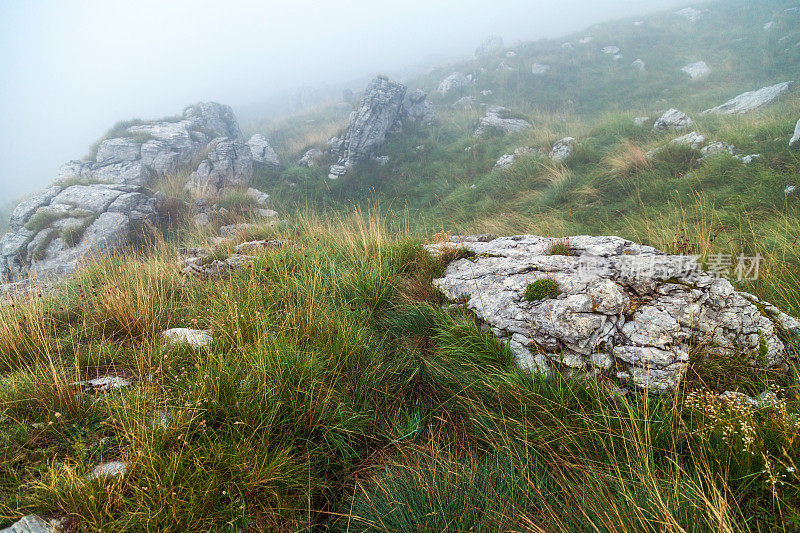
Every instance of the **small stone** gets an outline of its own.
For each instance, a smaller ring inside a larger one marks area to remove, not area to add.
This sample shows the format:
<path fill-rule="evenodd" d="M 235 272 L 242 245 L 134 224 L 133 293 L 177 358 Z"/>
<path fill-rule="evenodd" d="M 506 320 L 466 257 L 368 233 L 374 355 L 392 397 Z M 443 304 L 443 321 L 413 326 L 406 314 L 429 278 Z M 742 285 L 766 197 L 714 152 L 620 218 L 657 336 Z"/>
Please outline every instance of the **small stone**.
<path fill-rule="evenodd" d="M 698 62 L 694 63 L 684 66 L 681 71 L 688 75 L 694 80 L 704 76 L 710 73 L 711 71 L 707 64 L 703 60 Z"/>
<path fill-rule="evenodd" d="M 88 480 L 105 479 L 120 477 L 125 475 L 128 467 L 126 463 L 118 461 L 113 461 L 111 462 L 103 463 L 94 467 L 92 471 L 87 477 Z"/>
<path fill-rule="evenodd" d="M 130 382 L 124 378 L 117 376 L 104 376 L 85 381 L 73 383 L 79 385 L 91 390 L 104 392 L 129 386 Z"/>
<path fill-rule="evenodd" d="M 694 122 L 684 113 L 674 108 L 667 111 L 655 121 L 653 128 L 656 131 L 683 130 L 694 125 Z"/>
<path fill-rule="evenodd" d="M 33 514 L 22 517 L 19 521 L 18 521 L 7 528 L 0 530 L 0 533 L 55 533 L 59 530 L 54 525 L 37 515 Z"/>
<path fill-rule="evenodd" d="M 173 328 L 163 332 L 162 337 L 167 344 L 186 344 L 196 349 L 205 348 L 210 348 L 213 341 L 211 330 L 198 330 L 186 328 Z"/>

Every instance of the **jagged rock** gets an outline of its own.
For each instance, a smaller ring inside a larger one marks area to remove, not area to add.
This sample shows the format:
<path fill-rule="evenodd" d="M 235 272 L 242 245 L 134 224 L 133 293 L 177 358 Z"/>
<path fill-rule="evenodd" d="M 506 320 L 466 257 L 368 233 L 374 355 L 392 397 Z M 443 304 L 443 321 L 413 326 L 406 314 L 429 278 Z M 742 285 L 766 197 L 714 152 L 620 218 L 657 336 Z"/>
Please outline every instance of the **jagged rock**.
<path fill-rule="evenodd" d="M 792 137 L 789 142 L 789 148 L 800 148 L 800 120 L 798 120 L 795 129 L 794 133 Z"/>
<path fill-rule="evenodd" d="M 710 73 L 711 71 L 707 64 L 703 61 L 699 61 L 685 66 L 681 68 L 681 72 L 685 73 L 690 76 L 693 80 L 697 79 Z"/>
<path fill-rule="evenodd" d="M 173 328 L 163 332 L 162 337 L 167 344 L 186 344 L 196 349 L 209 348 L 213 342 L 213 338 L 210 330 L 198 330 L 186 328 Z"/>
<path fill-rule="evenodd" d="M 523 119 L 507 117 L 509 110 L 501 106 L 490 106 L 487 110 L 485 115 L 480 119 L 479 125 L 474 134 L 478 136 L 482 135 L 488 131 L 494 130 L 509 133 L 516 133 L 532 127 L 530 123 Z"/>
<path fill-rule="evenodd" d="M 191 167 L 213 139 L 223 135 L 240 143 L 241 132 L 230 107 L 214 103 L 200 103 L 185 108 L 182 115 L 175 119 L 143 122 L 137 121 L 118 127 L 99 143 L 93 161 L 69 161 L 59 169 L 56 183 L 18 206 L 11 217 L 11 232 L 0 239 L 0 283 L 6 281 L 18 282 L 33 274 L 46 279 L 57 278 L 74 271 L 83 260 L 92 255 L 113 252 L 126 245 L 144 227 L 159 223 L 158 195 L 146 188 L 154 177 L 167 175 Z"/>
<path fill-rule="evenodd" d="M 57 533 L 58 529 L 51 522 L 44 519 L 37 515 L 33 514 L 22 517 L 21 519 L 10 526 L 1 530 L 0 533 Z"/>
<path fill-rule="evenodd" d="M 250 185 L 253 175 L 253 162 L 250 147 L 242 142 L 225 137 L 220 137 L 212 141 L 209 145 L 209 150 L 206 157 L 199 165 L 196 171 L 192 173 L 185 187 L 187 191 L 197 196 L 216 196 L 224 189 Z"/>
<path fill-rule="evenodd" d="M 607 46 L 601 49 L 601 51 L 605 54 L 611 55 L 615 55 L 620 53 L 620 48 L 616 46 Z"/>
<path fill-rule="evenodd" d="M 313 148 L 308 150 L 298 162 L 298 166 L 305 166 L 311 168 L 315 167 L 324 156 L 324 152 L 315 148 Z"/>
<path fill-rule="evenodd" d="M 675 12 L 676 14 L 685 18 L 691 23 L 697 22 L 702 16 L 702 12 L 696 9 L 691 7 L 687 7 Z"/>
<path fill-rule="evenodd" d="M 641 126 L 645 124 L 646 122 L 650 120 L 650 117 L 642 116 L 640 117 L 635 117 L 633 120 L 634 124 L 638 125 L 636 126 Z"/>
<path fill-rule="evenodd" d="M 632 62 L 631 66 L 641 71 L 645 71 L 646 70 L 646 66 L 644 61 L 640 59 L 636 59 L 636 60 Z"/>
<path fill-rule="evenodd" d="M 566 137 L 556 142 L 553 146 L 549 154 L 550 159 L 556 162 L 562 162 L 568 158 L 573 154 L 576 141 L 573 137 Z"/>
<path fill-rule="evenodd" d="M 258 165 L 275 167 L 279 167 L 280 163 L 277 155 L 273 148 L 265 137 L 260 134 L 254 134 L 247 142 L 251 152 L 251 158 L 254 165 Z"/>
<path fill-rule="evenodd" d="M 128 466 L 126 463 L 119 461 L 110 461 L 112 462 L 103 463 L 96 466 L 92 469 L 91 473 L 87 475 L 87 480 L 91 481 L 94 480 L 105 480 L 118 477 L 122 477 L 126 474 Z"/>
<path fill-rule="evenodd" d="M 706 141 L 706 137 L 694 131 L 675 139 L 671 141 L 671 144 L 678 145 L 688 146 L 696 150 L 700 148 Z"/>
<path fill-rule="evenodd" d="M 762 88 L 758 90 L 744 93 L 730 100 L 719 106 L 703 111 L 703 114 L 724 114 L 728 115 L 745 113 L 760 108 L 773 102 L 788 91 L 792 82 L 784 82 L 771 86 Z"/>
<path fill-rule="evenodd" d="M 680 131 L 692 126 L 695 123 L 684 113 L 674 108 L 667 111 L 655 121 L 653 128 L 656 131 L 666 131 L 673 130 Z"/>
<path fill-rule="evenodd" d="M 403 103 L 402 112 L 403 110 L 402 119 L 422 124 L 430 124 L 436 118 L 436 109 L 434 104 L 427 99 L 427 95 L 424 90 L 417 89 L 406 94 Z"/>
<path fill-rule="evenodd" d="M 668 255 L 653 248 L 614 237 L 577 236 L 566 239 L 573 255 L 549 255 L 549 249 L 558 240 L 531 235 L 488 239 L 481 237 L 453 237 L 451 241 L 427 246 L 433 255 L 453 247 L 466 249 L 475 255 L 449 263 L 443 276 L 433 283 L 451 301 L 462 302 L 513 350 L 521 368 L 546 371 L 556 367 L 568 374 L 604 373 L 607 377 L 653 392 L 674 392 L 688 366 L 690 350 L 701 345 L 718 359 L 744 353 L 752 365 L 785 370 L 789 356 L 780 335 L 800 336 L 800 322 L 751 295 L 735 291 L 730 282 L 702 271 L 693 257 Z M 524 296 L 528 284 L 545 278 L 555 281 L 561 294 L 554 298 L 528 302 Z"/>
<path fill-rule="evenodd" d="M 460 72 L 454 72 L 443 80 L 439 85 L 437 90 L 442 94 L 449 94 L 453 92 L 461 90 L 466 87 L 471 83 L 471 76 L 467 76 Z"/>
<path fill-rule="evenodd" d="M 545 73 L 551 69 L 551 66 L 546 64 L 538 63 L 534 63 L 531 68 L 532 74 L 539 75 L 541 75 Z"/>
<path fill-rule="evenodd" d="M 483 57 L 501 52 L 504 47 L 504 43 L 502 37 L 495 35 L 493 35 L 486 38 L 475 51 L 475 57 Z"/>
<path fill-rule="evenodd" d="M 380 75 L 369 84 L 356 110 L 350 114 L 348 126 L 339 149 L 336 153 L 338 160 L 336 164 L 332 165 L 328 177 L 333 180 L 346 173 L 352 165 L 370 159 L 383 144 L 390 133 L 401 130 L 403 120 L 420 120 L 425 121 L 432 116 L 432 108 L 425 103 L 423 91 L 415 91 L 407 98 L 405 85 L 392 81 Z M 406 109 L 406 105 L 412 106 Z"/>

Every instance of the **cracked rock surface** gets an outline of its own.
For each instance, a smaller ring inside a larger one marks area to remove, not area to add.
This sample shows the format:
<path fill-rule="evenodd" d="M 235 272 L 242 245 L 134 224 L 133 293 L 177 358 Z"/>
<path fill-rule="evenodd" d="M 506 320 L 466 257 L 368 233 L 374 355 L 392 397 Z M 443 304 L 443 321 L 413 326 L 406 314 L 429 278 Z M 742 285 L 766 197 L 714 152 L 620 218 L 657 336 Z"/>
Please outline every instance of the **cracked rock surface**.
<path fill-rule="evenodd" d="M 787 355 L 782 338 L 800 334 L 800 322 L 750 294 L 736 291 L 730 282 L 702 271 L 693 257 L 668 255 L 656 249 L 612 236 L 578 236 L 567 239 L 572 255 L 548 255 L 555 239 L 529 235 L 496 238 L 484 236 L 453 237 L 450 241 L 427 246 L 434 255 L 449 248 L 465 249 L 474 256 L 450 262 L 443 277 L 433 283 L 449 300 L 462 302 L 502 340 L 508 342 L 522 368 L 550 373 L 554 368 L 569 375 L 601 373 L 623 384 L 659 393 L 674 392 L 689 364 L 690 353 L 699 348 L 715 357 L 729 357 L 736 351 L 744 352 L 753 365 L 784 369 Z M 548 277 L 556 282 L 562 294 L 554 298 L 528 302 L 523 295 L 529 283 Z"/>

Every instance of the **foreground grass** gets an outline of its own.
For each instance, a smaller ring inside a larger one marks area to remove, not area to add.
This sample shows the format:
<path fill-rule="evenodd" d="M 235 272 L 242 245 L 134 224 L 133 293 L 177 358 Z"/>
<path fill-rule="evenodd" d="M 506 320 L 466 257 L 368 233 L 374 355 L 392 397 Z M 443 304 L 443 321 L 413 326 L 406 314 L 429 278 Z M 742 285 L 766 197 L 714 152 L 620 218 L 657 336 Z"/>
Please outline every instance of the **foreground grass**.
<path fill-rule="evenodd" d="M 784 402 L 745 413 L 703 395 L 703 380 L 712 383 L 714 368 L 697 364 L 685 392 L 675 398 L 613 397 L 600 385 L 530 375 L 517 370 L 512 357 L 461 308 L 446 310 L 429 281 L 444 268 L 421 249 L 422 240 L 404 228 L 389 231 L 381 217 L 355 213 L 333 222 L 310 216 L 273 232 L 297 245 L 263 252 L 251 268 L 212 283 L 180 277 L 169 245 L 160 245 L 156 254 L 111 258 L 92 266 L 59 294 L 0 308 L 0 516 L 7 521 L 29 512 L 69 516 L 72 524 L 98 531 L 206 531 L 210 530 L 289 531 L 324 529 L 347 531 L 642 531 L 739 531 L 796 528 L 800 522 L 800 482 L 794 469 L 800 446 L 796 415 L 800 407 L 796 377 L 748 376 L 752 394 L 772 385 Z M 158 335 L 164 328 L 182 326 L 213 329 L 215 342 L 209 350 L 161 346 Z M 115 393 L 91 396 L 70 383 L 105 373 L 126 376 L 134 385 Z M 87 482 L 84 475 L 98 462 L 117 459 L 130 463 L 128 475 L 109 483 Z"/>

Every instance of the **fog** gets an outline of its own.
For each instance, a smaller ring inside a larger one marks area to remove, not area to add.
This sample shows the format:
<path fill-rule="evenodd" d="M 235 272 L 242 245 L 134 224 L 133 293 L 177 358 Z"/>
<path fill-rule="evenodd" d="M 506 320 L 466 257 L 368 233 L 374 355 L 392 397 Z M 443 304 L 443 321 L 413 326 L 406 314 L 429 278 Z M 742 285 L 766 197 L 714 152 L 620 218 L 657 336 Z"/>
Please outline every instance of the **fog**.
<path fill-rule="evenodd" d="M 502 35 L 507 45 L 516 41 L 552 37 L 603 21 L 673 7 L 675 0 L 410 0 L 399 2 L 369 0 L 199 1 L 195 0 L 65 1 L 3 0 L 0 4 L 0 204 L 48 184 L 62 162 L 83 157 L 91 144 L 118 120 L 136 117 L 151 118 L 179 113 L 185 105 L 202 100 L 215 100 L 242 110 L 303 85 L 347 85 L 368 75 L 401 71 L 409 67 L 467 57 L 488 34 Z"/>

